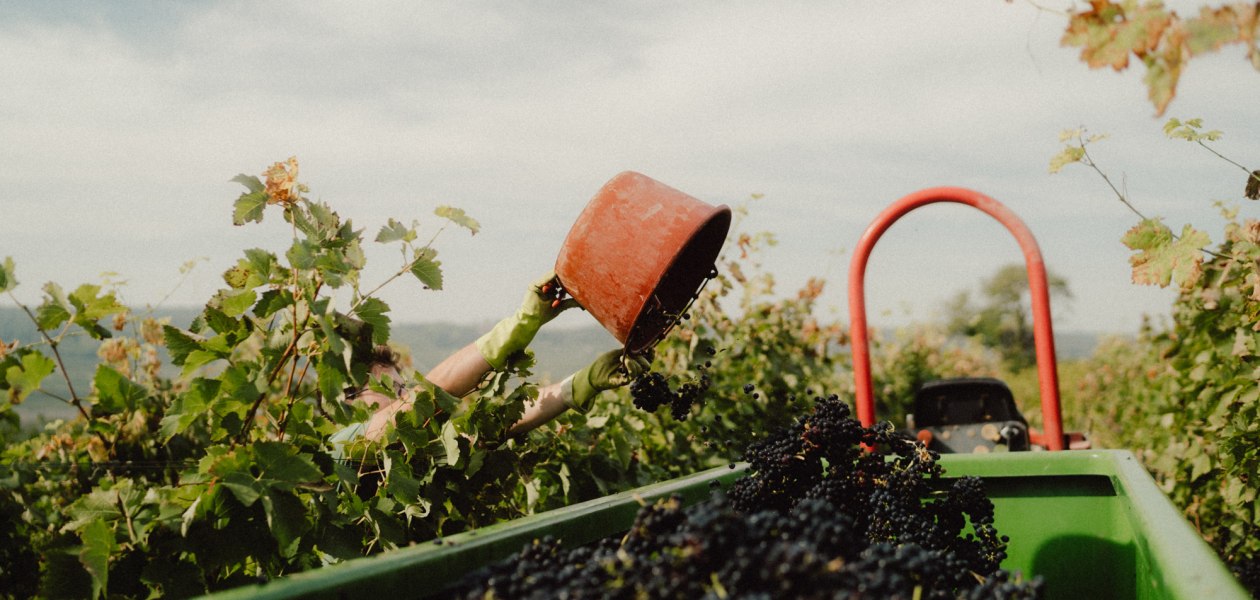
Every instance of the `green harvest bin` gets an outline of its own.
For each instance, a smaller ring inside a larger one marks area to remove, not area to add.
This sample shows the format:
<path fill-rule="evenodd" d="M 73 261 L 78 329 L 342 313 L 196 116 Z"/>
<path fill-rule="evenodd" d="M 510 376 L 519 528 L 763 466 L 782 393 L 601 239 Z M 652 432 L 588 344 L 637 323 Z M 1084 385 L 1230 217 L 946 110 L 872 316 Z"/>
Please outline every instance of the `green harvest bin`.
<path fill-rule="evenodd" d="M 941 460 L 947 476 L 973 475 L 982 477 L 995 506 L 996 527 L 1011 538 L 1004 569 L 1045 577 L 1050 598 L 1128 598 L 1151 599 L 1249 598 L 1228 570 L 1155 485 L 1153 481 L 1128 451 L 1070 451 L 972 455 L 944 455 Z M 442 544 L 426 543 L 289 576 L 266 584 L 239 588 L 216 594 L 214 598 L 277 598 L 417 597 L 440 590 L 469 571 L 517 552 L 524 544 L 548 534 L 576 546 L 627 530 L 640 505 L 677 493 L 689 504 L 707 496 L 715 479 L 725 486 L 743 474 L 743 464 L 734 469 L 720 468 L 449 537 Z"/>

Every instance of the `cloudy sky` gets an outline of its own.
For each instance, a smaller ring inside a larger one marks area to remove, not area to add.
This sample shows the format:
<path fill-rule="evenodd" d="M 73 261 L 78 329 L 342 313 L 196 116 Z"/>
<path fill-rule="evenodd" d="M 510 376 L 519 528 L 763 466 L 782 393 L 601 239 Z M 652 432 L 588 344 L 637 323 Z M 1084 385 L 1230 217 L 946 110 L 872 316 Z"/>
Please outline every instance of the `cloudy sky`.
<path fill-rule="evenodd" d="M 395 283 L 384 295 L 398 320 L 484 323 L 513 310 L 527 282 L 549 269 L 572 220 L 603 182 L 622 170 L 637 170 L 712 203 L 741 204 L 757 193 L 743 228 L 775 232 L 781 241 L 763 260 L 786 294 L 814 275 L 832 281 L 824 302 L 847 321 L 844 285 L 850 251 L 873 216 L 894 199 L 924 187 L 956 184 L 981 191 L 1009 205 L 1036 233 L 1050 269 L 1069 279 L 1075 299 L 1055 306 L 1060 330 L 1133 331 L 1144 314 L 1167 314 L 1171 293 L 1128 284 L 1127 250 L 1117 240 L 1135 221 L 1095 175 L 1082 168 L 1047 174 L 1061 129 L 1083 125 L 1112 137 L 1095 147 L 1096 156 L 1143 210 L 1175 226 L 1194 221 L 1220 238 L 1212 200 L 1241 200 L 1242 174 L 1194 145 L 1166 140 L 1146 98 L 1140 72 L 1090 71 L 1059 42 L 1065 19 L 1021 1 L 728 3 L 710 2 L 393 2 L 14 3 L 0 0 L 0 255 L 15 258 L 22 301 L 38 303 L 39 285 L 51 279 L 69 287 L 115 272 L 125 300 L 138 305 L 157 302 L 178 282 L 181 263 L 205 257 L 167 304 L 200 305 L 222 284 L 218 276 L 247 248 L 284 249 L 288 233 L 274 211 L 262 226 L 232 227 L 231 204 L 242 188 L 227 180 L 296 154 L 311 191 L 373 234 L 389 216 L 437 227 L 431 211 L 440 203 L 462 207 L 484 225 L 479 235 L 447 229 L 436 242 L 448 277 L 445 291 L 426 291 L 413 281 Z M 867 300 L 876 326 L 932 317 L 944 299 L 1020 256 L 1010 236 L 978 212 L 935 205 L 913 213 L 884 236 L 870 264 Z M 1192 63 L 1167 116 L 1200 117 L 1227 135 L 1216 147 L 1239 162 L 1260 167 L 1260 79 L 1238 47 Z M 399 266 L 393 248 L 370 251 L 369 288 Z M 565 315 L 573 325 L 590 316 Z"/>

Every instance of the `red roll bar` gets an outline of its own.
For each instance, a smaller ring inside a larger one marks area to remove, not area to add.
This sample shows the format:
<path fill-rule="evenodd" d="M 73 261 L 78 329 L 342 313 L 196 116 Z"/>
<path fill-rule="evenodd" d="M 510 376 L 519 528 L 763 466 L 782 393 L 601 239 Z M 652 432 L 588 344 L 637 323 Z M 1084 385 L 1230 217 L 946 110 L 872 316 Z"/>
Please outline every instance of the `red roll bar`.
<path fill-rule="evenodd" d="M 1030 288 L 1045 444 L 1049 450 L 1063 450 L 1064 446 L 1055 351 L 1051 319 L 1046 271 L 1036 240 L 1021 220 L 1012 212 L 996 200 L 972 190 L 952 187 L 936 187 L 922 190 L 903 197 L 882 212 L 870 225 L 861 238 L 851 261 L 848 284 L 853 362 L 856 392 L 856 408 L 860 422 L 869 428 L 874 422 L 875 416 L 870 367 L 869 344 L 865 305 L 864 277 L 869 255 L 878 240 L 893 222 L 918 207 L 939 202 L 951 202 L 972 206 L 995 218 L 1014 235 L 1024 255 Z"/>

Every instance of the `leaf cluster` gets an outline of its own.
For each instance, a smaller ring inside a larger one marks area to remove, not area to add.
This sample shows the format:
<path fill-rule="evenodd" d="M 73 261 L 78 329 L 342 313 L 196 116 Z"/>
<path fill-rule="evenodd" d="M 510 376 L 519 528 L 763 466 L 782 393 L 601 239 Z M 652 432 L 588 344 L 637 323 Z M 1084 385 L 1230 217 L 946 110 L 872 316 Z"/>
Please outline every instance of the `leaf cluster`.
<path fill-rule="evenodd" d="M 1226 45 L 1241 44 L 1247 48 L 1247 56 L 1255 70 L 1260 70 L 1260 51 L 1257 47 L 1260 31 L 1257 18 L 1258 8 L 1254 3 L 1235 3 L 1216 7 L 1202 6 L 1197 16 L 1184 17 L 1166 8 L 1161 0 L 1090 0 L 1087 8 L 1069 13 L 1068 23 L 1061 41 L 1062 45 L 1080 48 L 1080 58 L 1091 68 L 1110 68 L 1116 71 L 1126 70 L 1134 58 L 1146 68 L 1144 80 L 1157 115 L 1162 115 L 1175 96 L 1180 77 L 1191 58 L 1217 51 Z"/>
<path fill-rule="evenodd" d="M 1130 257 L 1134 283 L 1177 287 L 1179 293 L 1172 307 L 1171 322 L 1158 326 L 1148 323 L 1137 340 L 1113 340 L 1100 348 L 1078 394 L 1089 401 L 1069 406 L 1068 418 L 1084 424 L 1099 446 L 1133 448 L 1170 497 L 1206 539 L 1233 566 L 1256 562 L 1260 555 L 1260 422 L 1260 387 L 1255 383 L 1260 376 L 1260 222 L 1229 203 L 1217 202 L 1224 225 L 1219 241 L 1214 246 L 1207 233 L 1187 224 L 1178 235 L 1157 218 L 1144 218 L 1121 239 L 1135 253 Z M 1204 131 L 1200 119 L 1171 120 L 1163 128 L 1168 137 L 1194 142 L 1233 165 L 1247 171 L 1206 144 L 1221 139 L 1221 131 Z"/>

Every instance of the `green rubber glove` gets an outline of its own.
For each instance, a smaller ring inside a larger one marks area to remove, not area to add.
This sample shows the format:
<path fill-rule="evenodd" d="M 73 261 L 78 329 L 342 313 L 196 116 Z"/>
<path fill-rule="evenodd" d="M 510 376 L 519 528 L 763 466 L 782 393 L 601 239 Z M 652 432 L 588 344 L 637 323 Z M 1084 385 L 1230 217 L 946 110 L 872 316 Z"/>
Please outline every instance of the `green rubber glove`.
<path fill-rule="evenodd" d="M 562 395 L 565 405 L 579 412 L 585 412 L 589 407 L 592 400 L 602 391 L 622 387 L 650 369 L 651 361 L 650 355 L 642 355 L 633 357 L 625 356 L 622 350 L 612 350 L 601 355 L 592 363 L 562 382 Z"/>
<path fill-rule="evenodd" d="M 487 333 L 474 342 L 484 359 L 496 370 L 502 369 L 511 355 L 527 348 L 540 328 L 563 311 L 578 305 L 575 299 L 567 298 L 552 306 L 555 295 L 544 293 L 543 288 L 549 284 L 555 285 L 556 277 L 554 273 L 549 274 L 532 283 L 527 291 L 520 307 L 515 314 L 502 320 Z"/>

